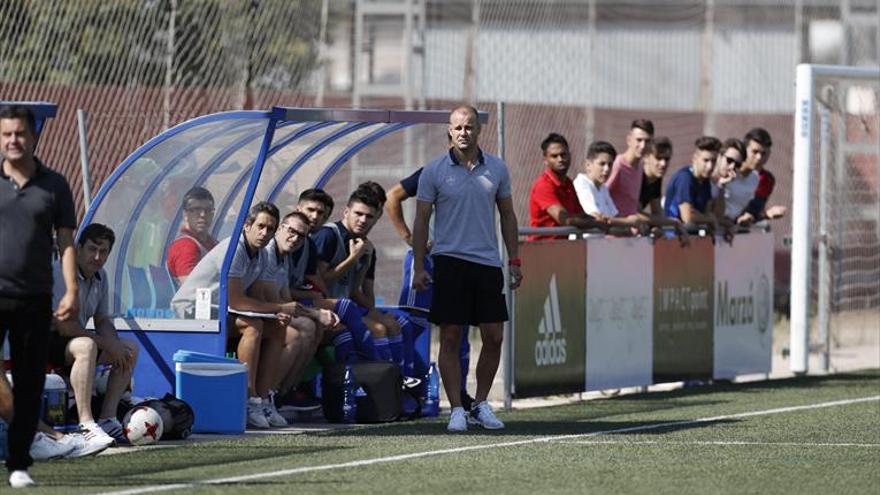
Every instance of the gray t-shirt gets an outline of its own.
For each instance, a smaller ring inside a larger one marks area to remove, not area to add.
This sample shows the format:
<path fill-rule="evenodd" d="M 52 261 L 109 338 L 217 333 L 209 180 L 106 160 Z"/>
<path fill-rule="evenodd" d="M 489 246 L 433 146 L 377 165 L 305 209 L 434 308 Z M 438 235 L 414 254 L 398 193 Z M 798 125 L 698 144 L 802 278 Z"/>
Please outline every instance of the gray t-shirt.
<path fill-rule="evenodd" d="M 506 165 L 498 157 L 482 152 L 478 164 L 471 170 L 456 161 L 451 150 L 425 166 L 419 180 L 417 200 L 434 203 L 434 242 L 431 255 L 446 255 L 485 265 L 501 267 L 501 262 L 498 251 L 495 224 L 496 200 L 511 197 L 510 177 Z"/>
<path fill-rule="evenodd" d="M 219 301 L 220 272 L 231 237 L 220 242 L 202 258 L 175 294 L 171 304 L 179 318 L 192 318 L 194 313 L 196 296 L 196 290 L 200 288 L 211 288 L 212 307 L 217 308 Z M 258 250 L 252 258 L 248 253 L 243 233 L 239 238 L 228 273 L 229 278 L 237 278 L 242 280 L 243 289 L 247 290 L 255 281 L 264 279 L 267 263 L 267 258 L 265 250 Z"/>
<path fill-rule="evenodd" d="M 109 291 L 106 273 L 102 267 L 90 280 L 85 279 L 77 268 L 77 277 L 79 285 L 79 312 L 78 317 L 80 323 L 84 329 L 91 318 L 100 316 L 109 317 Z M 53 266 L 53 309 L 57 308 L 66 291 L 66 286 L 60 261 L 54 261 Z"/>

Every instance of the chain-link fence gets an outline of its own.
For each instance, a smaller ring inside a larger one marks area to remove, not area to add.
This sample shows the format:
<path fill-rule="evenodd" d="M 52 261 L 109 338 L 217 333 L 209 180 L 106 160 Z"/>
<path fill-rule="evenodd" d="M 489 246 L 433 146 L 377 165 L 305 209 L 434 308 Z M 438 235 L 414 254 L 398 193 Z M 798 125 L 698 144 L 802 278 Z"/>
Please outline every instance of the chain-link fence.
<path fill-rule="evenodd" d="M 528 223 L 528 189 L 542 168 L 539 142 L 551 131 L 568 136 L 574 157 L 572 176 L 580 167 L 589 141 L 603 138 L 622 150 L 630 122 L 636 118 L 653 119 L 658 136 L 668 136 L 675 147 L 671 172 L 688 161 L 695 138 L 703 134 L 741 138 L 751 127 L 765 127 L 774 138 L 773 154 L 768 165 L 778 181 L 770 203 L 790 205 L 795 66 L 801 62 L 868 66 L 878 64 L 878 2 L 874 0 L 211 0 L 96 1 L 6 0 L 0 4 L 0 98 L 7 100 L 47 100 L 60 104 L 59 118 L 50 123 L 38 154 L 67 175 L 76 191 L 81 187 L 74 110 L 82 107 L 89 114 L 88 136 L 94 191 L 127 154 L 163 129 L 196 115 L 237 108 L 266 108 L 272 105 L 444 108 L 465 100 L 493 114 L 481 142 L 490 153 L 497 150 L 495 102 L 506 101 L 505 156 L 511 167 L 516 211 L 521 224 Z M 354 180 L 373 179 L 388 187 L 425 160 L 424 138 L 411 136 L 401 141 L 417 151 L 362 156 L 345 178 L 331 184 L 341 201 Z M 775 222 L 777 308 L 786 310 L 789 262 L 788 219 Z M 379 294 L 392 301 L 399 276 L 399 250 L 388 250 L 379 274 L 391 280 Z M 393 239 L 391 228 L 382 221 L 375 235 Z M 876 195 L 877 181 L 864 183 Z M 357 163 L 380 165 L 357 170 Z"/>

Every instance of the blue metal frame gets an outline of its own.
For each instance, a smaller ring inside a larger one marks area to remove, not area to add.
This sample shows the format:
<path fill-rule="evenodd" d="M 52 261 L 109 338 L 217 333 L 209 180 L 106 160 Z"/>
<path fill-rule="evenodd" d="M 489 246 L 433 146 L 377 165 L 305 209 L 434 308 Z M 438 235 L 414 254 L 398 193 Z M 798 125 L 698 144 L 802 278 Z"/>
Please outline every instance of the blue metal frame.
<path fill-rule="evenodd" d="M 378 130 L 362 138 L 345 149 L 322 173 L 316 181 L 314 185 L 315 188 L 323 188 L 329 180 L 338 170 L 345 163 L 355 154 L 370 144 L 387 135 L 412 125 L 411 123 L 395 123 Z"/>
<path fill-rule="evenodd" d="M 267 159 L 291 143 L 302 137 L 329 126 L 337 123 L 336 122 L 317 122 L 302 128 L 291 134 L 269 149 Z M 228 193 L 220 203 L 220 207 L 217 209 L 218 215 L 214 217 L 224 216 L 234 201 L 248 176 L 248 172 L 252 171 L 254 164 L 244 168 L 239 176 L 233 184 Z M 212 228 L 212 235 L 216 238 L 219 234 L 220 224 L 215 224 Z M 293 124 L 289 122 L 276 127 L 279 128 L 285 125 Z"/>
<path fill-rule="evenodd" d="M 92 202 L 82 221 L 82 225 L 88 225 L 92 220 L 96 212 L 113 186 L 125 172 L 145 154 L 174 135 L 194 127 L 224 120 L 235 119 L 251 119 L 268 118 L 272 112 L 260 111 L 230 111 L 198 117 L 182 123 L 167 130 L 152 138 L 125 159 L 104 182 Z"/>
<path fill-rule="evenodd" d="M 269 119 L 265 136 L 260 148 L 248 186 L 232 232 L 233 232 L 221 270 L 220 278 L 219 311 L 221 342 L 225 342 L 228 331 L 226 323 L 227 317 L 228 295 L 228 273 L 234 253 L 238 244 L 236 234 L 241 232 L 256 190 L 269 150 L 276 128 L 277 118 L 273 116 Z"/>
<path fill-rule="evenodd" d="M 118 289 L 114 292 L 113 303 L 113 309 L 121 309 L 121 292 L 123 273 L 126 263 L 119 263 L 120 256 L 126 256 L 133 232 L 141 213 L 148 203 L 152 195 L 177 163 L 196 149 L 211 140 L 222 136 L 230 129 L 236 126 L 238 122 L 230 122 L 229 124 L 209 132 L 192 142 L 177 153 L 163 167 L 146 188 L 129 216 L 123 233 L 120 237 L 116 266 L 113 275 L 114 287 Z"/>
<path fill-rule="evenodd" d="M 304 152 L 291 164 L 272 189 L 268 197 L 268 201 L 273 201 L 283 188 L 291 176 L 307 161 L 318 152 L 342 137 L 372 125 L 378 125 L 374 122 L 357 122 L 347 124 L 341 128 L 316 142 L 308 149 Z"/>
<path fill-rule="evenodd" d="M 197 176 L 191 187 L 199 186 L 204 183 L 211 174 L 224 163 L 233 154 L 238 151 L 249 142 L 262 137 L 265 133 L 265 129 L 260 129 L 251 132 L 231 143 L 225 148 L 221 150 L 208 160 L 204 171 Z M 177 210 L 166 234 L 161 263 L 164 265 L 167 261 L 167 248 L 174 239 L 183 215 L 183 208 Z"/>

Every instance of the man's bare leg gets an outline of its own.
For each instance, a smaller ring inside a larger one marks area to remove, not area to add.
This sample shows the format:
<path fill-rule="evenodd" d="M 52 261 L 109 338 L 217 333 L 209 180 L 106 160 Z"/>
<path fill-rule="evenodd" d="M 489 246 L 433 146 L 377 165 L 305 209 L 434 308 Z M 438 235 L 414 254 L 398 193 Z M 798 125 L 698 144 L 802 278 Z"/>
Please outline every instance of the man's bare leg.
<path fill-rule="evenodd" d="M 477 388 L 475 396 L 475 402 L 480 402 L 486 400 L 493 383 L 499 365 L 501 354 L 503 338 L 503 323 L 484 323 L 480 325 L 482 341 L 482 346 L 476 370 Z"/>
<path fill-rule="evenodd" d="M 461 374 L 459 353 L 461 334 L 461 325 L 442 324 L 440 326 L 440 349 L 438 359 L 439 368 L 445 392 L 452 408 L 461 407 L 460 385 L 461 379 Z"/>
<path fill-rule="evenodd" d="M 302 338 L 298 354 L 295 358 L 282 384 L 282 390 L 286 390 L 298 385 L 312 357 L 315 353 L 319 342 L 319 332 L 317 323 L 310 319 L 306 318 L 298 318 L 291 320 L 290 325 L 296 326 Z"/>
<path fill-rule="evenodd" d="M 101 419 L 110 418 L 116 418 L 118 405 L 123 394 L 131 382 L 131 379 L 138 356 L 139 348 L 136 343 L 128 339 L 120 339 L 127 353 L 130 357 L 130 366 L 127 370 L 118 369 L 115 365 L 111 372 L 107 384 L 106 391 L 99 418 Z M 99 364 L 109 364 L 104 361 Z M 105 358 L 102 354 L 101 359 Z"/>
<path fill-rule="evenodd" d="M 72 365 L 69 378 L 76 402 L 80 425 L 94 421 L 91 403 L 94 386 L 98 348 L 94 340 L 87 337 L 78 337 L 71 340 L 67 345 L 66 359 L 68 363 Z"/>
<path fill-rule="evenodd" d="M 248 375 L 248 396 L 253 397 L 257 396 L 256 392 L 257 372 L 260 361 L 261 344 L 263 332 L 263 321 L 257 318 L 237 316 L 235 320 L 235 330 L 240 335 L 240 339 L 237 349 L 237 353 L 239 361 L 247 365 Z"/>
<path fill-rule="evenodd" d="M 276 382 L 275 380 L 278 372 L 281 354 L 284 346 L 286 330 L 286 326 L 281 324 L 275 320 L 270 320 L 266 319 L 263 324 L 263 336 L 260 346 L 260 357 L 256 375 L 255 390 L 256 396 L 265 399 L 269 397 L 269 391 Z"/>

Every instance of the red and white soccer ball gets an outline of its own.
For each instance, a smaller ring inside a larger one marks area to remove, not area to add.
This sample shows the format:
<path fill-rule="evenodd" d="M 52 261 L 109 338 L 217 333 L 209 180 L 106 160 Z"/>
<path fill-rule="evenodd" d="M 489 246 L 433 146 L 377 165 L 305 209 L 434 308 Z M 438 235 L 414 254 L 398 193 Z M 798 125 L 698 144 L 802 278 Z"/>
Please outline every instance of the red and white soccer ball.
<path fill-rule="evenodd" d="M 162 436 L 164 427 L 162 419 L 158 412 L 154 408 L 143 406 L 138 406 L 129 411 L 123 419 L 124 433 L 126 437 L 132 445 L 147 445 L 157 442 Z"/>

